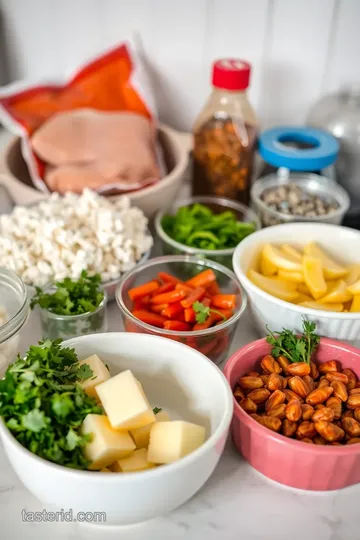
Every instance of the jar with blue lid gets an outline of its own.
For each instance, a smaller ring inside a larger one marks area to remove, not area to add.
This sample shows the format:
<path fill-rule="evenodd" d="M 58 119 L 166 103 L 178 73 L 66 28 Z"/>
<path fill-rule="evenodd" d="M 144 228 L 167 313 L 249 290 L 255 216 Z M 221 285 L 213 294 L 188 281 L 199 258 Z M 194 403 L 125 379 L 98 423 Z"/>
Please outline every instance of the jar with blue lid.
<path fill-rule="evenodd" d="M 330 134 L 322 130 L 308 127 L 278 127 L 263 132 L 259 139 L 259 153 L 265 163 L 264 174 L 253 184 L 251 192 L 251 200 L 260 217 L 263 226 L 267 226 L 295 221 L 310 221 L 340 224 L 350 204 L 349 197 L 346 192 L 336 181 L 333 165 L 337 159 L 339 148 L 337 140 Z"/>

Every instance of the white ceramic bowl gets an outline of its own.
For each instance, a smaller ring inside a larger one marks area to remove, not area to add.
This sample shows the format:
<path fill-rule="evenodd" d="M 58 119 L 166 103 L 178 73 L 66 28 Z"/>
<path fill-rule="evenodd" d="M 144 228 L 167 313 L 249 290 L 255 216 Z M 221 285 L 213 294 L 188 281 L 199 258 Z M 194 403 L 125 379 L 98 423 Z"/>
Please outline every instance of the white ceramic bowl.
<path fill-rule="evenodd" d="M 316 242 L 337 260 L 347 263 L 360 263 L 360 232 L 356 230 L 331 224 L 301 223 L 292 223 L 273 226 L 257 231 L 242 241 L 237 247 L 233 256 L 233 267 L 236 275 L 248 294 L 251 309 L 257 328 L 262 336 L 266 335 L 266 324 L 273 330 L 281 330 L 283 327 L 297 331 L 302 331 L 302 317 L 315 322 L 317 326 L 317 333 L 322 336 L 334 338 L 351 344 L 360 347 L 360 313 L 340 313 L 309 309 L 278 299 L 263 291 L 251 282 L 246 275 L 248 269 L 252 262 L 259 254 L 262 246 L 266 243 L 272 243 L 276 244 L 287 243 L 296 245 L 300 247 L 311 241 Z"/>
<path fill-rule="evenodd" d="M 108 364 L 113 375 L 124 369 L 130 369 L 141 382 L 152 405 L 162 407 L 169 412 L 173 419 L 180 418 L 204 425 L 207 430 L 207 440 L 199 449 L 175 463 L 142 472 L 114 474 L 73 470 L 51 463 L 31 453 L 16 441 L 0 420 L 0 435 L 9 460 L 23 484 L 45 505 L 54 504 L 60 508 L 73 509 L 74 515 L 78 512 L 107 512 L 106 523 L 123 525 L 143 522 L 168 513 L 192 497 L 203 485 L 212 473 L 223 451 L 233 411 L 233 399 L 231 390 L 223 374 L 213 363 L 200 353 L 180 343 L 155 336 L 126 333 L 110 333 L 90 335 L 65 341 L 63 345 L 74 347 L 80 359 L 96 353 Z"/>

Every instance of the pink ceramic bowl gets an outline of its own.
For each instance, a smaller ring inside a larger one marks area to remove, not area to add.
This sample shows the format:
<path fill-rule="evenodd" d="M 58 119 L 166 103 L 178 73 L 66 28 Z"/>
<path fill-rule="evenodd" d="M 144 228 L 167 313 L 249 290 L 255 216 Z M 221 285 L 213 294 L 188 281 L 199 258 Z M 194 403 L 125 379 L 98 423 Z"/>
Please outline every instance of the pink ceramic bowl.
<path fill-rule="evenodd" d="M 360 482 L 360 444 L 337 446 L 329 446 L 313 445 L 287 438 L 264 427 L 251 418 L 238 404 L 234 398 L 234 413 L 231 426 L 232 438 L 237 449 L 248 462 L 258 471 L 267 477 L 282 484 L 300 489 L 318 491 L 327 491 L 340 489 Z M 260 361 L 264 355 L 269 354 L 271 348 L 265 339 L 260 339 L 243 347 L 233 354 L 225 365 L 224 373 L 232 389 L 234 389 L 237 379 L 247 371 L 258 369 Z M 316 356 L 317 363 L 335 359 L 339 361 L 343 368 L 351 368 L 360 379 L 360 350 L 332 339 L 322 338 Z"/>

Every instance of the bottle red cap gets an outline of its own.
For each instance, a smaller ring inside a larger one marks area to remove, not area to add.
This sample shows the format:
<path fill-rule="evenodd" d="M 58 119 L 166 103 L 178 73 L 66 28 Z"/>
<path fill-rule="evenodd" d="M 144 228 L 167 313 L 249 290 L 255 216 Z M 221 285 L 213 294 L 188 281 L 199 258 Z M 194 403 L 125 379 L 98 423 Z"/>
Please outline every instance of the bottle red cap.
<path fill-rule="evenodd" d="M 244 90 L 249 86 L 251 67 L 249 63 L 243 60 L 239 59 L 224 58 L 218 60 L 213 64 L 212 83 L 214 87 L 230 90 Z"/>

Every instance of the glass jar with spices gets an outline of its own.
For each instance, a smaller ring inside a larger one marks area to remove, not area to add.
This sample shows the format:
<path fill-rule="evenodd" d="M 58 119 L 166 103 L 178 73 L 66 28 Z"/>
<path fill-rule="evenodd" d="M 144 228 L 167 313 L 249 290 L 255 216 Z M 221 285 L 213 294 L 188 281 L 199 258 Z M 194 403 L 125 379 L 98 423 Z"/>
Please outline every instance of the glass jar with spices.
<path fill-rule="evenodd" d="M 248 204 L 257 132 L 257 122 L 255 114 L 247 98 L 246 91 L 249 85 L 251 67 L 246 61 L 234 59 L 222 59 L 214 62 L 212 78 L 213 90 L 207 103 L 197 119 L 193 129 L 194 142 L 193 157 L 193 195 L 213 195 L 233 199 Z"/>

